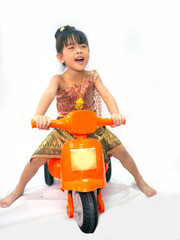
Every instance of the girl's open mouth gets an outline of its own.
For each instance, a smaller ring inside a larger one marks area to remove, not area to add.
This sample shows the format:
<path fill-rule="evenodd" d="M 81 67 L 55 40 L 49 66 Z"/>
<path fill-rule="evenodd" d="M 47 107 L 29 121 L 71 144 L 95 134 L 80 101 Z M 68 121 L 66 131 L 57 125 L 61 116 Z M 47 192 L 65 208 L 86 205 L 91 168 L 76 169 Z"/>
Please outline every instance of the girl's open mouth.
<path fill-rule="evenodd" d="M 79 57 L 75 59 L 76 62 L 80 64 L 83 64 L 84 60 L 84 58 L 83 57 Z"/>

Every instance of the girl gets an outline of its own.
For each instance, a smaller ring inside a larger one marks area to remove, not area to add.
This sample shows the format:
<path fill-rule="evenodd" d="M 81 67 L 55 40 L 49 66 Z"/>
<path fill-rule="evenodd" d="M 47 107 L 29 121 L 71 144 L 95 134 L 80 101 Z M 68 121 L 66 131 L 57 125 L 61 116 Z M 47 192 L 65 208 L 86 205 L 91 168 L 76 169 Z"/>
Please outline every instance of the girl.
<path fill-rule="evenodd" d="M 52 120 L 47 116 L 44 115 L 55 97 L 57 100 L 57 110 L 59 114 L 59 117 L 63 117 L 73 110 L 80 109 L 88 109 L 93 111 L 97 114 L 100 109 L 99 100 L 99 94 L 107 106 L 114 123 L 113 127 L 121 125 L 125 119 L 123 115 L 119 113 L 118 107 L 115 100 L 103 83 L 97 71 L 85 71 L 85 68 L 89 60 L 89 48 L 87 39 L 84 33 L 75 29 L 74 27 L 64 26 L 57 30 L 55 36 L 56 40 L 57 58 L 59 62 L 68 69 L 62 74 L 53 76 L 48 87 L 42 96 L 37 107 L 33 120 L 35 120 L 38 128 L 48 130 Z M 68 140 L 73 138 L 73 136 L 64 130 L 54 129 L 47 137 L 32 156 L 30 161 L 28 162 L 23 171 L 18 184 L 14 191 L 6 197 L 0 201 L 0 206 L 5 208 L 9 206 L 18 198 L 23 194 L 26 185 L 29 181 L 36 173 L 40 166 L 44 165 L 50 158 L 56 157 L 60 157 L 62 145 Z M 145 182 L 140 174 L 134 161 L 118 138 L 105 127 L 97 129 L 97 131 L 89 136 L 97 139 L 102 143 L 105 159 L 106 163 L 108 160 L 107 154 L 117 158 L 121 163 L 133 176 L 138 186 L 144 194 L 150 197 L 155 195 L 156 191 Z"/>

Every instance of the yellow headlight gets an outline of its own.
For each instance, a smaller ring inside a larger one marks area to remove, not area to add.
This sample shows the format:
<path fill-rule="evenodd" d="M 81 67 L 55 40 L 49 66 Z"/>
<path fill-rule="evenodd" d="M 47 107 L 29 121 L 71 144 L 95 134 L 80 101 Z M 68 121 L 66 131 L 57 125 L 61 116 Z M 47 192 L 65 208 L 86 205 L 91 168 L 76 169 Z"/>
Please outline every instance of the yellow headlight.
<path fill-rule="evenodd" d="M 96 149 L 94 148 L 87 148 L 83 149 L 71 149 L 71 154 L 72 170 L 75 171 L 80 171 L 91 170 L 96 169 Z"/>

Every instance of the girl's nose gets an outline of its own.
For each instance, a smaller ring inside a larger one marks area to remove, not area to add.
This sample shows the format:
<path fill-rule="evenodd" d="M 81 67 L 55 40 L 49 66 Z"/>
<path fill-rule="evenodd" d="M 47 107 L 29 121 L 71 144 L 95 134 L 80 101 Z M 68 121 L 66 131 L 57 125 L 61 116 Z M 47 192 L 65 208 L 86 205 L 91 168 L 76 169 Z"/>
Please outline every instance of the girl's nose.
<path fill-rule="evenodd" d="M 78 46 L 76 50 L 77 53 L 82 53 L 82 49 Z"/>

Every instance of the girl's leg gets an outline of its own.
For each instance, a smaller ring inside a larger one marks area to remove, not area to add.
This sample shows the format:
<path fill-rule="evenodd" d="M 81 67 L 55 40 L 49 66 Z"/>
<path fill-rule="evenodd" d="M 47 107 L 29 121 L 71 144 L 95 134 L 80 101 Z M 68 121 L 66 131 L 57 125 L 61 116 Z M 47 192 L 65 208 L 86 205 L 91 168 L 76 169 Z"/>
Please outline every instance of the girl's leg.
<path fill-rule="evenodd" d="M 114 150 L 112 154 L 113 157 L 117 158 L 121 162 L 125 169 L 126 169 L 131 173 L 134 178 L 136 182 L 138 187 L 140 188 L 143 193 L 149 197 L 154 196 L 157 192 L 146 183 L 140 174 L 136 165 L 133 159 L 130 155 L 126 150 L 122 143 L 120 146 L 115 149 Z"/>
<path fill-rule="evenodd" d="M 28 162 L 24 169 L 20 178 L 19 182 L 14 191 L 7 196 L 1 200 L 0 201 L 0 207 L 4 208 L 8 207 L 18 198 L 23 195 L 24 191 L 26 185 L 36 173 L 38 171 L 39 167 L 45 164 L 49 159 L 41 158 L 34 158 L 29 162 Z"/>

